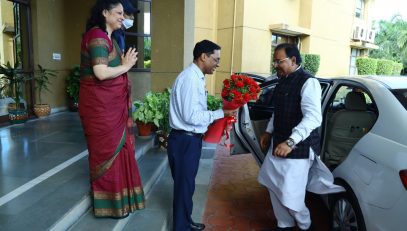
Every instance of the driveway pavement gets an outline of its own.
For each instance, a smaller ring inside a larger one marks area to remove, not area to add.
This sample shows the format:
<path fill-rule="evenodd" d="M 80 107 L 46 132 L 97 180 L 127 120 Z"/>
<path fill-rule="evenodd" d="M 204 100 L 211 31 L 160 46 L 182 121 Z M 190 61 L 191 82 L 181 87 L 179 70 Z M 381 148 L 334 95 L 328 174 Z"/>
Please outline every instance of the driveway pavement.
<path fill-rule="evenodd" d="M 212 175 L 204 215 L 202 220 L 207 226 L 206 231 L 255 231 L 267 228 L 276 227 L 277 222 L 274 216 L 268 192 L 264 187 L 257 182 L 257 178 L 259 167 L 251 154 L 230 156 L 226 147 L 218 146 L 215 156 Z M 315 225 L 315 231 L 325 231 L 329 230 L 329 214 L 321 199 L 316 195 L 308 194 L 306 202 L 311 212 L 312 219 Z"/>

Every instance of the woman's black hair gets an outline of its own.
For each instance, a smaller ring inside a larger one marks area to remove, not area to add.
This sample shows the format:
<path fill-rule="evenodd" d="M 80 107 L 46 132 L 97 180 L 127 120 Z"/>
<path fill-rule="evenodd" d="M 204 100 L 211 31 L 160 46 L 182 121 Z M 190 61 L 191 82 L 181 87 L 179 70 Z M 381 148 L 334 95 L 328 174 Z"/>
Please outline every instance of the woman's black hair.
<path fill-rule="evenodd" d="M 86 27 L 86 31 L 87 31 L 96 26 L 106 32 L 106 21 L 104 16 L 103 15 L 103 11 L 106 10 L 110 10 L 117 6 L 118 4 L 122 4 L 121 0 L 98 0 L 94 6 L 92 8 L 90 17 L 87 21 Z"/>

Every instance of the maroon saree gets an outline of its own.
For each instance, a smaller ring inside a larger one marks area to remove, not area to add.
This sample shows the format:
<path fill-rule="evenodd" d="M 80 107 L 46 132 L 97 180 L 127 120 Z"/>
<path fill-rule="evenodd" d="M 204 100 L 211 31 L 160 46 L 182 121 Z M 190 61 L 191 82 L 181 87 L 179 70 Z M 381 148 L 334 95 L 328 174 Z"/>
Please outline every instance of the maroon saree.
<path fill-rule="evenodd" d="M 90 178 L 94 212 L 96 217 L 124 217 L 138 209 L 144 209 L 144 195 L 135 156 L 135 141 L 133 133 L 133 122 L 131 118 L 131 101 L 130 92 L 131 86 L 126 73 L 111 80 L 99 81 L 94 75 L 92 67 L 98 64 L 105 64 L 111 67 L 121 65 L 121 52 L 115 41 L 111 41 L 105 33 L 99 28 L 94 28 L 85 33 L 81 46 L 81 73 L 79 107 L 79 112 L 87 142 L 89 157 Z"/>

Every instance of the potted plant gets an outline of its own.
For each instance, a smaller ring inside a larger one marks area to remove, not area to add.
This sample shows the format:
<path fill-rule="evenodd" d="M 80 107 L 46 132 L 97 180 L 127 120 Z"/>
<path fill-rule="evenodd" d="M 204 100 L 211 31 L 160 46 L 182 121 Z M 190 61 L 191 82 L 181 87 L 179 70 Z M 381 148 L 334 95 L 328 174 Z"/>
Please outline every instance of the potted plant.
<path fill-rule="evenodd" d="M 163 92 L 159 93 L 158 94 L 160 101 L 160 111 L 161 111 L 163 115 L 161 119 L 159 121 L 159 129 L 157 132 L 158 143 L 161 148 L 165 148 L 166 149 L 168 145 L 168 138 L 170 130 L 171 129 L 169 123 L 169 106 L 171 89 L 170 88 L 166 88 Z"/>
<path fill-rule="evenodd" d="M 137 126 L 138 130 L 140 136 L 147 136 L 151 135 L 154 126 L 158 127 L 160 126 L 159 121 L 163 118 L 163 114 L 160 109 L 161 109 L 160 104 L 160 96 L 156 93 L 148 92 L 142 101 L 138 100 L 134 102 L 136 109 L 132 116 Z"/>
<path fill-rule="evenodd" d="M 79 96 L 80 80 L 80 69 L 79 65 L 75 65 L 70 71 L 67 77 L 66 78 L 66 90 L 68 95 L 69 101 L 68 103 L 70 111 L 77 111 L 78 109 Z"/>
<path fill-rule="evenodd" d="M 56 76 L 57 71 L 44 68 L 40 65 L 38 65 L 38 69 L 34 77 L 36 85 L 36 89 L 38 90 L 38 94 L 39 104 L 35 104 L 34 107 L 34 113 L 37 117 L 41 117 L 48 116 L 50 113 L 51 109 L 49 104 L 43 104 L 42 101 L 41 95 L 44 90 L 50 92 L 51 92 L 48 87 L 50 83 L 50 82 L 49 78 L 53 77 L 57 77 Z"/>
<path fill-rule="evenodd" d="M 213 111 L 215 111 L 222 108 L 223 105 L 222 100 L 220 97 L 217 97 L 212 95 L 208 95 L 207 98 L 207 104 L 208 110 Z"/>
<path fill-rule="evenodd" d="M 19 62 L 15 63 L 14 68 L 9 62 L 5 65 L 0 65 L 0 74 L 2 75 L 0 78 L 4 84 L 1 88 L 1 91 L 8 90 L 8 95 L 12 97 L 14 104 L 9 104 L 9 118 L 11 123 L 24 123 L 28 118 L 28 114 L 23 103 L 21 103 L 22 99 L 22 94 L 21 90 L 23 83 L 29 79 L 25 75 L 21 70 L 18 70 Z"/>

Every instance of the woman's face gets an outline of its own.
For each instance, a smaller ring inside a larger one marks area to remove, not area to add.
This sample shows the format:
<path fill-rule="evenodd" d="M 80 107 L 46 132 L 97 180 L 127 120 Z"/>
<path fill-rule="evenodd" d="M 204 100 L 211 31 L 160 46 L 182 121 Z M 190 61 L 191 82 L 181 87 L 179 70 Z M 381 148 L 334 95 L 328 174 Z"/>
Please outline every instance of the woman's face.
<path fill-rule="evenodd" d="M 124 13 L 123 8 L 121 4 L 118 4 L 117 6 L 109 10 L 105 10 L 104 9 L 103 14 L 106 20 L 106 29 L 111 31 L 110 32 L 121 28 L 124 18 Z"/>

